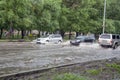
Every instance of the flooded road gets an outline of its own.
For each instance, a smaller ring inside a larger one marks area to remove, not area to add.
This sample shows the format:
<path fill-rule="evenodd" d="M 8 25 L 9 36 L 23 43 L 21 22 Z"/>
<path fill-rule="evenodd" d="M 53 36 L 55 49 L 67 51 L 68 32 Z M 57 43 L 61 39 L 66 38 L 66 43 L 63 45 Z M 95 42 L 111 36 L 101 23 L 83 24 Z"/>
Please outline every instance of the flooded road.
<path fill-rule="evenodd" d="M 97 60 L 112 58 L 116 57 L 116 58 L 120 59 L 120 47 L 114 50 L 110 48 L 102 48 L 96 43 L 90 44 L 92 43 L 82 43 L 78 46 L 70 46 L 69 43 L 55 44 L 51 44 L 43 45 L 27 42 L 1 42 L 0 45 L 0 76 L 8 74 L 18 73 L 27 71 L 32 70 L 40 69 L 55 66 L 68 64 L 75 63 Z"/>

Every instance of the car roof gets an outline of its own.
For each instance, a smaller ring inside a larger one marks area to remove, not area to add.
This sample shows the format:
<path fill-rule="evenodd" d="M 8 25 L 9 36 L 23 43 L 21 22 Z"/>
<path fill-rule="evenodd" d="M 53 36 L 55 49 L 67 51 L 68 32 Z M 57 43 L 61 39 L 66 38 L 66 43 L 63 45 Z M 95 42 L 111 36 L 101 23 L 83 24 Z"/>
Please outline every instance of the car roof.
<path fill-rule="evenodd" d="M 108 33 L 104 33 L 102 34 L 114 35 L 118 35 L 120 34 L 116 34 Z"/>
<path fill-rule="evenodd" d="M 83 38 L 87 36 L 85 36 L 77 36 L 77 38 Z"/>
<path fill-rule="evenodd" d="M 115 34 L 103 33 L 105 34 L 100 34 L 103 35 L 118 35 L 120 34 Z"/>

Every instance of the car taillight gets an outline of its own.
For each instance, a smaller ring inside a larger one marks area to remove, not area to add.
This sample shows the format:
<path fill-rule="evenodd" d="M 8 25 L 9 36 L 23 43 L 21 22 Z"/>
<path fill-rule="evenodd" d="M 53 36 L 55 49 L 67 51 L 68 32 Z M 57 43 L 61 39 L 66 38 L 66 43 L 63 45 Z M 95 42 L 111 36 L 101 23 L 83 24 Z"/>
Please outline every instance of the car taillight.
<path fill-rule="evenodd" d="M 114 41 L 110 40 L 110 44 L 112 44 L 112 42 Z"/>
<path fill-rule="evenodd" d="M 102 42 L 100 41 L 102 40 L 98 39 L 98 43 Z"/>

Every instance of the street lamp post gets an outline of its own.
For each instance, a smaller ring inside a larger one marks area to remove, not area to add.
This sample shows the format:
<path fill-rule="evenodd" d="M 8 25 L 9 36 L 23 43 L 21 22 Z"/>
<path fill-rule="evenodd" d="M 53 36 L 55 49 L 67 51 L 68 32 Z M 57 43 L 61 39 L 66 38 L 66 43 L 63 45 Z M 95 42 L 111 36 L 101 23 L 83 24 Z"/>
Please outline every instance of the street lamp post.
<path fill-rule="evenodd" d="M 104 0 L 104 8 L 103 21 L 103 26 L 102 24 L 103 28 L 103 35 L 105 32 L 105 23 L 106 11 L 106 0 Z"/>

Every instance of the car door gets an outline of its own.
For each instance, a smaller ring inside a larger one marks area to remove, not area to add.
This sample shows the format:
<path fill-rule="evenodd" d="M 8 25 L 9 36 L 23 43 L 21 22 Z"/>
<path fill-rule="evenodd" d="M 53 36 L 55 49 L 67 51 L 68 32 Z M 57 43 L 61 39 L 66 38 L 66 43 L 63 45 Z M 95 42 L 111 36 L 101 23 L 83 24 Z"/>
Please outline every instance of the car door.
<path fill-rule="evenodd" d="M 56 38 L 55 35 L 53 35 L 51 40 L 52 42 L 56 42 Z"/>
<path fill-rule="evenodd" d="M 53 40 L 53 35 L 49 35 L 49 42 L 52 42 Z"/>
<path fill-rule="evenodd" d="M 51 42 L 56 42 L 57 40 L 56 35 L 52 35 L 49 37 L 50 41 Z"/>
<path fill-rule="evenodd" d="M 58 35 L 54 35 L 53 40 L 53 42 L 58 42 L 60 39 L 59 40 L 60 36 Z"/>

